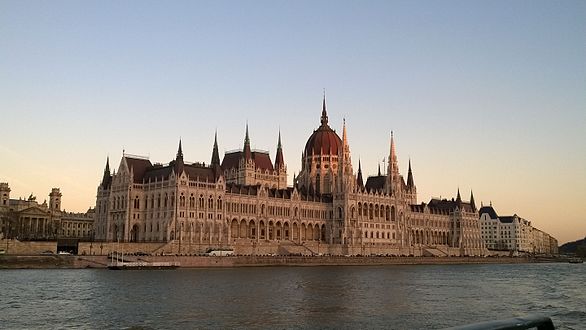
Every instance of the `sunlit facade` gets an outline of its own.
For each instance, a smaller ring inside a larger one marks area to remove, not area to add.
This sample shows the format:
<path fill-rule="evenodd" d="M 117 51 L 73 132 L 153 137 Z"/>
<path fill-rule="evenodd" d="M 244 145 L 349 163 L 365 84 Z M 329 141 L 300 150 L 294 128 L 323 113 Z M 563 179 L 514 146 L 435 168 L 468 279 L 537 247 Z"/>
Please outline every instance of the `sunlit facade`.
<path fill-rule="evenodd" d="M 197 253 L 212 248 L 232 248 L 238 253 L 312 254 L 361 255 L 483 255 L 486 251 L 481 237 L 477 211 L 472 195 L 469 202 L 462 201 L 459 191 L 456 199 L 449 200 L 432 199 L 429 203 L 417 203 L 417 191 L 410 162 L 407 181 L 399 171 L 394 139 L 391 132 L 386 173 L 379 173 L 363 181 L 360 161 L 356 173 L 353 169 L 346 124 L 342 127 L 342 138 L 330 127 L 324 98 L 319 127 L 310 135 L 302 154 L 302 170 L 293 179 L 293 186 L 287 186 L 287 167 L 284 160 L 280 133 L 274 163 L 267 152 L 252 149 L 247 126 L 242 149 L 226 153 L 220 162 L 216 135 L 210 163 L 184 163 L 181 141 L 175 159 L 167 164 L 152 163 L 148 158 L 126 154 L 121 159 L 117 172 L 111 173 L 108 160 L 97 193 L 95 217 L 95 234 L 97 240 L 112 242 L 158 242 L 174 244 L 178 253 Z"/>

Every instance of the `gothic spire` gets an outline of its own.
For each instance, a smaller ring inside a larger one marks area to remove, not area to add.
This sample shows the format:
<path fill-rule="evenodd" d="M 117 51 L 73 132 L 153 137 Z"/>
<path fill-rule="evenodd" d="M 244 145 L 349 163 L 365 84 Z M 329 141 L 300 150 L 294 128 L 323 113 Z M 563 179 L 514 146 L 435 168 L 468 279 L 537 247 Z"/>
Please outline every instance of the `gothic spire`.
<path fill-rule="evenodd" d="M 361 164 L 360 157 L 359 159 L 359 164 L 357 176 L 357 184 L 360 188 L 364 188 L 363 177 L 362 178 Z"/>
<path fill-rule="evenodd" d="M 214 138 L 213 150 L 212 154 L 211 163 L 212 167 L 214 165 L 220 165 L 220 161 L 218 148 L 217 137 L 217 130 L 216 130 Z"/>
<path fill-rule="evenodd" d="M 412 171 L 411 166 L 411 162 L 409 158 L 408 176 L 407 182 L 407 186 L 411 188 L 412 187 L 414 187 L 414 183 Z"/>
<path fill-rule="evenodd" d="M 378 165 L 378 176 L 381 176 L 380 163 Z"/>
<path fill-rule="evenodd" d="M 459 203 L 462 201 L 460 193 L 459 188 L 458 188 L 456 201 Z"/>
<path fill-rule="evenodd" d="M 476 209 L 473 193 L 471 189 L 470 202 L 470 204 L 474 212 L 475 210 L 476 212 Z"/>
<path fill-rule="evenodd" d="M 277 170 L 285 165 L 284 163 L 284 159 L 282 151 L 282 147 L 280 130 L 279 128 L 278 139 L 277 152 L 275 158 L 275 162 L 274 166 Z"/>
<path fill-rule="evenodd" d="M 107 160 L 104 172 L 107 173 L 108 173 L 108 175 L 110 174 L 109 161 L 109 156 L 107 156 Z"/>
<path fill-rule="evenodd" d="M 391 131 L 390 150 L 390 152 L 388 162 L 388 169 L 389 175 L 393 175 L 398 174 L 397 158 L 396 154 L 396 150 L 394 140 L 393 131 Z"/>
<path fill-rule="evenodd" d="M 107 189 L 107 187 L 109 187 L 111 180 L 111 175 L 109 165 L 109 156 L 107 156 L 106 166 L 105 167 L 102 182 L 102 187 Z"/>
<path fill-rule="evenodd" d="M 249 135 L 248 126 L 248 121 L 246 124 L 246 131 L 245 135 L 244 148 L 243 150 L 245 159 L 248 160 L 252 158 L 251 152 Z"/>
<path fill-rule="evenodd" d="M 180 138 L 179 143 L 178 149 L 177 153 L 176 158 L 178 161 L 179 159 L 183 160 L 183 156 L 181 140 Z"/>
<path fill-rule="evenodd" d="M 321 119 L 321 125 L 324 126 L 328 125 L 328 118 L 326 108 L 326 100 L 325 91 L 324 89 L 323 101 Z"/>

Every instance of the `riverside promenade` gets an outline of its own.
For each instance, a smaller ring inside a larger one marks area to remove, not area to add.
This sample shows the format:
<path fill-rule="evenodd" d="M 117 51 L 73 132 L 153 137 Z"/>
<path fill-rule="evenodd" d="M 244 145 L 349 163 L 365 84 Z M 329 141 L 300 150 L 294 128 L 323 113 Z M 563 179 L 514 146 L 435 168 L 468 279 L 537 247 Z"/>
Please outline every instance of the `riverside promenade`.
<path fill-rule="evenodd" d="M 508 264 L 546 262 L 555 262 L 559 260 L 553 258 L 549 259 L 545 258 L 541 259 L 522 257 L 391 257 L 365 256 L 361 257 L 353 256 L 261 256 L 224 256 L 220 257 L 206 256 L 127 256 L 124 261 L 167 262 L 179 262 L 182 268 L 238 267 L 287 266 L 346 266 L 377 265 L 422 265 L 445 264 Z M 5 255 L 0 257 L 0 269 L 73 269 L 96 268 L 106 268 L 109 261 L 107 256 L 50 255 L 44 256 L 27 256 Z"/>

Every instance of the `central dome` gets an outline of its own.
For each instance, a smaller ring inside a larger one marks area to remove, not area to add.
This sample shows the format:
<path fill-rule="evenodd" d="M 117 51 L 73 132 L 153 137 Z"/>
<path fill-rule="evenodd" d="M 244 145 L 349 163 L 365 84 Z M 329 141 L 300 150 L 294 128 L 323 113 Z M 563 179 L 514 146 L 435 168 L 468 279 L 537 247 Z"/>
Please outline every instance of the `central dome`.
<path fill-rule="evenodd" d="M 324 155 L 338 155 L 342 148 L 342 141 L 335 131 L 330 128 L 328 124 L 328 118 L 326 110 L 325 96 L 324 98 L 321 119 L 321 124 L 319 128 L 315 130 L 308 140 L 305 147 L 304 153 L 306 157 L 310 157 L 312 154 L 317 155 L 321 154 Z"/>
<path fill-rule="evenodd" d="M 334 131 L 327 125 L 322 125 L 310 136 L 306 144 L 305 149 L 305 155 L 307 156 L 323 154 L 324 155 L 338 155 L 340 150 L 342 150 L 342 142 L 340 138 L 335 131 Z"/>

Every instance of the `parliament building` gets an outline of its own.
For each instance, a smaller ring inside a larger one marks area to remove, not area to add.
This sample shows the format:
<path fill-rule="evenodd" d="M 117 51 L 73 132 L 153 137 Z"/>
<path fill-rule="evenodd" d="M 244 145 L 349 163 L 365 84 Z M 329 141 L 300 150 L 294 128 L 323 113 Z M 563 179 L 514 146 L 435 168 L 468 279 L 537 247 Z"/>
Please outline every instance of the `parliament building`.
<path fill-rule="evenodd" d="M 95 240 L 106 242 L 134 242 L 167 244 L 177 254 L 197 254 L 213 249 L 233 249 L 236 254 L 351 255 L 427 255 L 431 256 L 484 255 L 486 251 L 481 235 L 478 212 L 472 194 L 469 201 L 462 201 L 459 191 L 454 199 L 433 199 L 427 203 L 418 203 L 416 187 L 410 161 L 406 180 L 399 170 L 393 134 L 391 132 L 386 173 L 370 176 L 364 182 L 360 163 L 354 172 L 345 122 L 340 137 L 329 125 L 324 97 L 319 127 L 309 136 L 302 154 L 302 170 L 293 179 L 293 186 L 287 186 L 287 170 L 279 132 L 276 155 L 273 162 L 269 153 L 252 149 L 247 126 L 242 149 L 228 152 L 220 159 L 216 134 L 209 164 L 185 163 L 180 140 L 175 159 L 166 164 L 153 163 L 146 157 L 123 154 L 118 170 L 112 173 L 107 159 L 102 180 L 98 187 L 95 211 Z"/>

